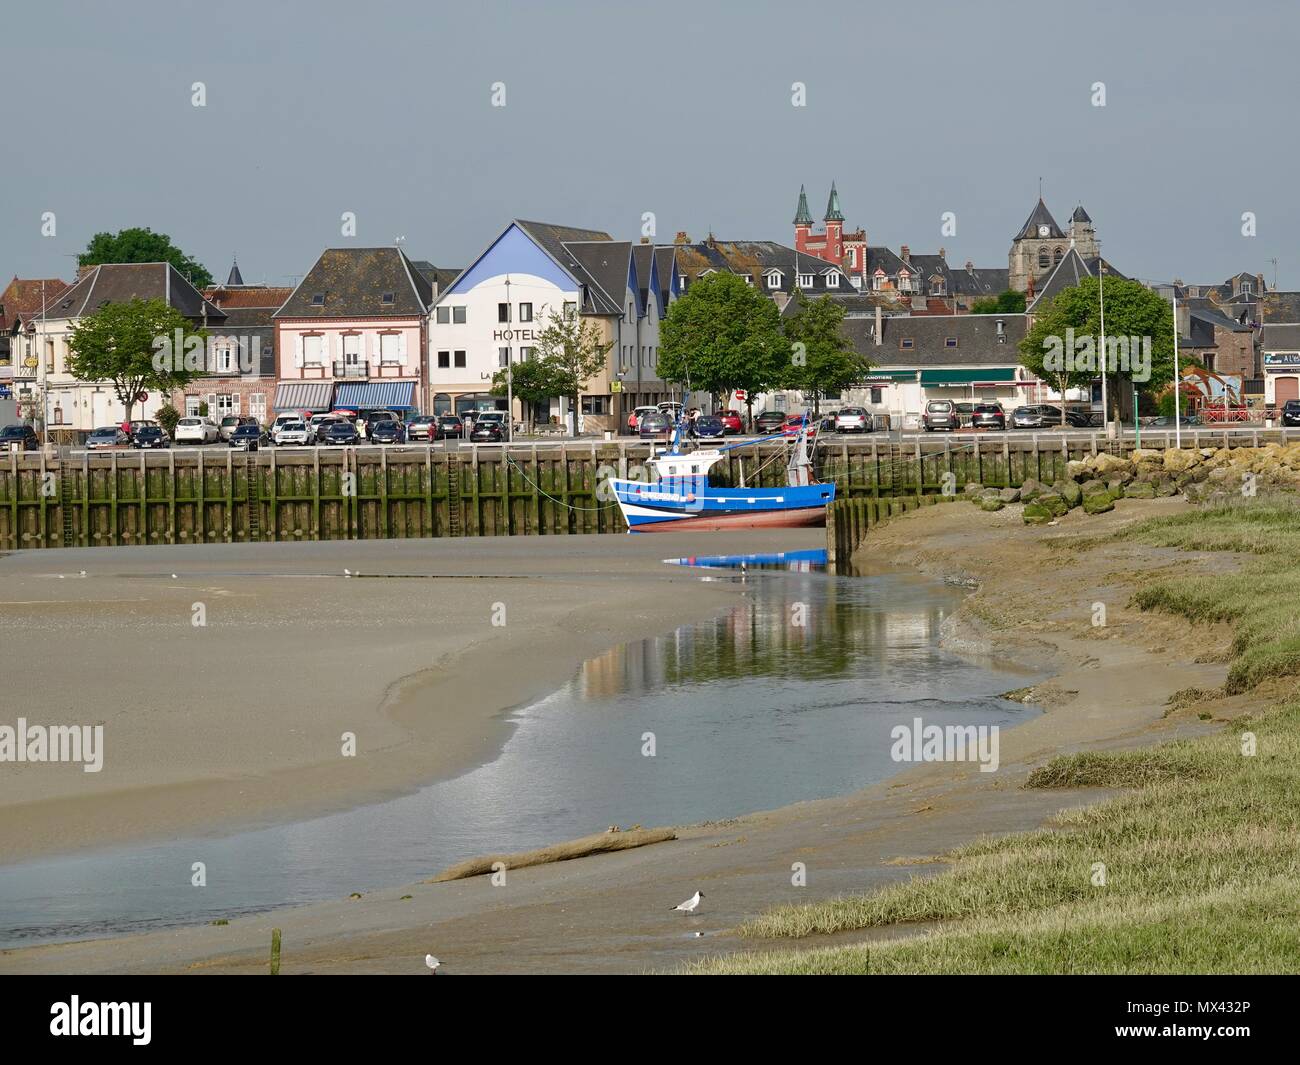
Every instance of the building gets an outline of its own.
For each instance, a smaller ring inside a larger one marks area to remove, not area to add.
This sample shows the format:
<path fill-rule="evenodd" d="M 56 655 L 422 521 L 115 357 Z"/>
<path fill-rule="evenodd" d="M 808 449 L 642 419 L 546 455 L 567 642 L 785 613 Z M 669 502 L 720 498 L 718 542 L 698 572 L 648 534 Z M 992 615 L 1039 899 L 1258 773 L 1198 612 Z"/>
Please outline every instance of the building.
<path fill-rule="evenodd" d="M 1261 327 L 1260 343 L 1262 368 L 1264 381 L 1264 405 L 1269 408 L 1279 408 L 1288 401 L 1300 399 L 1300 324 L 1267 324 Z"/>
<path fill-rule="evenodd" d="M 386 408 L 410 413 L 425 407 L 428 370 L 425 357 L 429 308 L 436 297 L 437 274 L 424 274 L 399 247 L 326 249 L 274 314 L 277 381 L 273 411 Z"/>
<path fill-rule="evenodd" d="M 43 309 L 56 301 L 70 286 L 62 279 L 19 279 L 16 275 L 0 294 L 0 398 L 18 398 L 21 416 L 32 417 L 39 412 L 40 404 L 35 402 L 38 361 L 34 321 L 39 318 Z"/>
<path fill-rule="evenodd" d="M 1008 257 L 1008 288 L 1026 293 L 1029 299 L 1041 292 L 1043 283 L 1073 248 L 1085 263 L 1095 264 L 1100 255 L 1094 224 L 1081 204 L 1072 213 L 1069 235 L 1060 229 L 1041 197 L 1013 240 Z"/>
<path fill-rule="evenodd" d="M 679 232 L 673 246 L 681 293 L 688 291 L 689 286 L 708 274 L 721 271 L 739 275 L 750 285 L 772 297 L 779 307 L 784 307 L 796 291 L 818 297 L 823 295 L 846 296 L 857 292 L 844 268 L 818 257 L 772 241 L 720 241 L 711 234 L 702 242 L 692 242 L 685 232 Z"/>
<path fill-rule="evenodd" d="M 226 282 L 203 290 L 203 296 L 227 316 L 219 327 L 211 327 L 207 351 L 207 373 L 172 395 L 172 404 L 182 413 L 192 416 L 205 409 L 209 417 L 218 421 L 228 414 L 256 416 L 262 424 L 268 422 L 277 382 L 274 313 L 292 293 L 291 288 L 245 283 L 235 262 Z"/>
<path fill-rule="evenodd" d="M 118 424 L 126 418 L 126 410 L 110 382 L 80 382 L 69 370 L 69 335 L 75 323 L 108 304 L 153 299 L 161 299 L 187 319 L 194 329 L 221 329 L 227 314 L 212 304 L 169 263 L 105 264 L 83 268 L 77 281 L 30 323 L 38 364 L 36 389 L 40 393 L 49 430 L 82 433 L 100 426 Z M 132 415 L 138 419 L 152 418 L 171 397 L 151 392 L 133 406 Z"/>
<path fill-rule="evenodd" d="M 672 389 L 657 376 L 659 325 L 677 288 L 675 249 L 616 240 L 602 231 L 518 219 L 511 221 L 435 301 L 430 321 L 428 356 L 432 412 L 462 412 L 478 409 L 505 409 L 507 398 L 491 394 L 491 380 L 503 368 L 536 358 L 539 337 L 551 315 L 594 322 L 609 350 L 604 370 L 589 380 L 580 396 L 581 432 L 624 427 L 627 413 L 636 406 L 667 398 Z M 571 414 L 568 397 L 552 397 L 528 412 L 516 399 L 514 417 L 567 425 Z"/>

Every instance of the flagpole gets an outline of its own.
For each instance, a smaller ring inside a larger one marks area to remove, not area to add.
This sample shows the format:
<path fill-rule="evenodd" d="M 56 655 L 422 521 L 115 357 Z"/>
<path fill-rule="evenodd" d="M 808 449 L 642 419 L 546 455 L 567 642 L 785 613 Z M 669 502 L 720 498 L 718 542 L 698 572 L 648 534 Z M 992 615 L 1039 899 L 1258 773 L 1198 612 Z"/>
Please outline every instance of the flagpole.
<path fill-rule="evenodd" d="M 1100 306 L 1100 337 L 1099 358 L 1101 366 L 1102 401 L 1103 409 L 1103 426 L 1106 437 L 1110 439 L 1110 429 L 1106 364 L 1106 352 L 1104 318 L 1104 264 L 1099 254 L 1098 261 L 1098 271 Z"/>
<path fill-rule="evenodd" d="M 1176 447 L 1181 448 L 1181 423 L 1179 398 L 1180 386 L 1179 359 L 1179 326 L 1177 318 L 1177 295 L 1175 282 L 1173 289 L 1173 322 L 1174 344 L 1174 408 L 1176 439 Z"/>

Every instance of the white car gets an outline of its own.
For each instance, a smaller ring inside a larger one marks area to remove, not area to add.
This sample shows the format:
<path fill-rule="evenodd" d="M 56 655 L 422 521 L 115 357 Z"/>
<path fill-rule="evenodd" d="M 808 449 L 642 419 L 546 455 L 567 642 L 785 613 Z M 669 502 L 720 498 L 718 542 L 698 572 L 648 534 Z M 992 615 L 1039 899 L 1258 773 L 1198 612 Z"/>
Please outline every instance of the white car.
<path fill-rule="evenodd" d="M 284 425 L 292 423 L 301 423 L 305 421 L 303 415 L 297 412 L 279 413 L 269 428 L 268 431 L 274 440 L 279 429 Z"/>
<path fill-rule="evenodd" d="M 218 426 L 209 419 L 195 416 L 179 418 L 173 434 L 173 439 L 176 444 L 206 444 L 216 442 L 219 436 Z"/>
<path fill-rule="evenodd" d="M 311 432 L 303 421 L 280 423 L 278 429 L 273 429 L 271 433 L 272 439 L 277 446 L 296 445 L 308 445 L 311 441 Z"/>

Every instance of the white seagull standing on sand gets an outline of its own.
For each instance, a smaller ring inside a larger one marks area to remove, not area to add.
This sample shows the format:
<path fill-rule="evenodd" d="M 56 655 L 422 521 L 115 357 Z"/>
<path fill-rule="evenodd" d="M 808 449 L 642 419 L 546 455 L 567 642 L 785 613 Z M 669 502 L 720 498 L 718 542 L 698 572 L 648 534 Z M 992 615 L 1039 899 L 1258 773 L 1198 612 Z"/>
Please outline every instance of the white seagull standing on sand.
<path fill-rule="evenodd" d="M 692 897 L 676 906 L 671 909 L 678 911 L 689 914 L 695 912 L 704 896 L 701 892 L 697 890 Z"/>
<path fill-rule="evenodd" d="M 435 975 L 442 962 L 431 954 L 426 954 L 425 963 L 430 970 Z"/>

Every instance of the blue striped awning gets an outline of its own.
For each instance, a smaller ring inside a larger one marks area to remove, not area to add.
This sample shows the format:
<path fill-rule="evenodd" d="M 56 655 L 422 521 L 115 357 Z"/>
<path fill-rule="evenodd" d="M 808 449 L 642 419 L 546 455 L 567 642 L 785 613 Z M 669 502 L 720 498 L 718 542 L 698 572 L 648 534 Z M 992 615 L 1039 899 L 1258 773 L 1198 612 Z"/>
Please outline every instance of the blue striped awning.
<path fill-rule="evenodd" d="M 380 381 L 361 383 L 338 383 L 333 404 L 334 409 L 358 410 L 363 409 L 413 409 L 414 381 Z"/>

